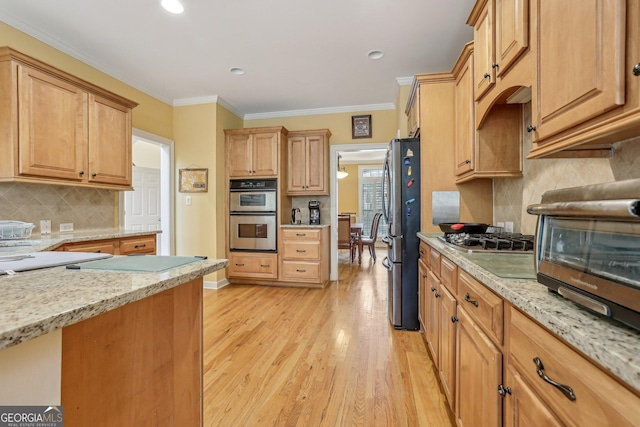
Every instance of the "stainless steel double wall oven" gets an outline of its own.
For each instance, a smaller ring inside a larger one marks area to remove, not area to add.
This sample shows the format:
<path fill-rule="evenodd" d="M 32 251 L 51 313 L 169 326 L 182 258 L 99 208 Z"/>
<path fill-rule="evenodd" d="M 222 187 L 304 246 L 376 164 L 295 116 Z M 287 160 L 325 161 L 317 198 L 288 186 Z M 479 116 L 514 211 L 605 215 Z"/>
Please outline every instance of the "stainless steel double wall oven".
<path fill-rule="evenodd" d="M 276 221 L 277 215 L 277 179 L 256 179 L 254 180 L 230 180 L 229 195 L 229 250 L 234 251 L 254 251 L 277 252 L 277 225 Z"/>

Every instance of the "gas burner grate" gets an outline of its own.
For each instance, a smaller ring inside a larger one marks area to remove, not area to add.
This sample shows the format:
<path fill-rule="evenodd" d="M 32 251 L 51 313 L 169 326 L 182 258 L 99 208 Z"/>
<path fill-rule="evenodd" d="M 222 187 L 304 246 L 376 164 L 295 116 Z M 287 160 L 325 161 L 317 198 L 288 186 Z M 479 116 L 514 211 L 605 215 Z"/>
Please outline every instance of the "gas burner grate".
<path fill-rule="evenodd" d="M 534 235 L 524 235 L 520 233 L 502 233 L 486 233 L 480 234 L 458 233 L 445 233 L 443 240 L 458 247 L 474 251 L 498 252 L 531 252 L 534 248 Z"/>

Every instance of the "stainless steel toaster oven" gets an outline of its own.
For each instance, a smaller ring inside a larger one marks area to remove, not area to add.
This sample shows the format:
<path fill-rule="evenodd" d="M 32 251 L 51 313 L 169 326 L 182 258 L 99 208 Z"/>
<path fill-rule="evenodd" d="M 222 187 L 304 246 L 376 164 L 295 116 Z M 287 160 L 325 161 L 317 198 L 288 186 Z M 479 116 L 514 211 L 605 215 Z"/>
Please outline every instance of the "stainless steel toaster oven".
<path fill-rule="evenodd" d="M 539 215 L 535 242 L 537 279 L 551 290 L 595 312 L 622 322 L 636 329 L 640 329 L 640 179 L 549 191 L 542 196 L 541 204 L 528 206 L 527 211 L 531 214 Z"/>

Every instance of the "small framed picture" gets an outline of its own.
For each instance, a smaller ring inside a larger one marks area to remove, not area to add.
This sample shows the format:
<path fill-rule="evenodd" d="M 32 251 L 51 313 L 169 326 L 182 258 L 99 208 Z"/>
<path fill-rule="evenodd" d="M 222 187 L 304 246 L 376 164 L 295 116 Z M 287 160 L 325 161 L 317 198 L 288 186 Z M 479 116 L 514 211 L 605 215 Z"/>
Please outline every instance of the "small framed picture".
<path fill-rule="evenodd" d="M 360 115 L 358 116 L 352 116 L 352 139 L 363 138 L 372 138 L 372 130 L 371 115 Z"/>
<path fill-rule="evenodd" d="M 208 192 L 208 168 L 199 168 L 197 169 L 179 169 L 179 192 L 193 193 L 196 192 Z"/>

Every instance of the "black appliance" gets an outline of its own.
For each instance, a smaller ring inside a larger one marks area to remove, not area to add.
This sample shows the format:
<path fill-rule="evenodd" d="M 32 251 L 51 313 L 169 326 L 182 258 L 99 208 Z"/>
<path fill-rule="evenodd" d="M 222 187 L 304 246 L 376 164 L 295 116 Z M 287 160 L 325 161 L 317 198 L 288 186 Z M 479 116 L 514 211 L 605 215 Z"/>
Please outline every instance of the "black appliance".
<path fill-rule="evenodd" d="M 320 202 L 318 201 L 309 201 L 308 205 L 309 211 L 309 219 L 310 217 L 309 224 L 312 225 L 319 225 L 320 223 Z"/>
<path fill-rule="evenodd" d="M 383 213 L 388 225 L 388 233 L 383 239 L 388 245 L 388 256 L 381 262 L 388 270 L 388 290 L 389 320 L 396 329 L 419 330 L 418 309 L 418 271 L 419 240 L 416 233 L 420 230 L 421 209 L 420 196 L 420 140 L 416 138 L 410 139 L 396 139 L 392 140 L 387 151 L 384 165 L 382 189 L 383 195 Z"/>
<path fill-rule="evenodd" d="M 528 206 L 527 211 L 531 214 L 539 215 L 536 236 L 536 271 L 538 281 L 553 291 L 599 314 L 620 321 L 640 331 L 640 179 L 549 191 L 543 194 L 541 204 Z"/>

